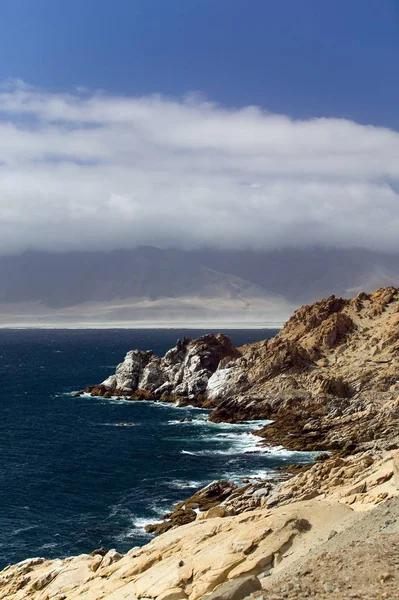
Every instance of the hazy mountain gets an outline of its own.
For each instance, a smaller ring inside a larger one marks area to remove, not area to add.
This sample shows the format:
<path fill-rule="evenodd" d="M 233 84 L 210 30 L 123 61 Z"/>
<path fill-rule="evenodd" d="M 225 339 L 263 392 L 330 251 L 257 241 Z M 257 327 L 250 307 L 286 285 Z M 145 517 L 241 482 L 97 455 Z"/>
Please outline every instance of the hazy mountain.
<path fill-rule="evenodd" d="M 295 304 L 307 303 L 332 294 L 351 297 L 358 290 L 371 290 L 383 285 L 399 285 L 399 254 L 380 253 L 362 249 L 341 249 L 316 247 L 303 249 L 291 248 L 270 251 L 238 250 L 223 251 L 213 250 L 201 250 L 193 253 L 202 264 L 224 272 L 228 272 L 251 281 L 258 285 L 284 297 Z"/>
<path fill-rule="evenodd" d="M 358 290 L 370 290 L 382 285 L 399 285 L 399 255 L 378 253 L 364 250 L 310 249 L 287 249 L 271 251 L 231 251 L 206 249 L 193 251 L 161 250 L 153 247 L 143 246 L 134 249 L 108 252 L 81 252 L 59 253 L 28 252 L 18 255 L 0 257 L 0 325 L 31 325 L 36 324 L 65 325 L 146 324 L 213 325 L 235 323 L 267 325 L 281 324 L 296 306 L 333 293 L 345 296 L 353 295 Z"/>

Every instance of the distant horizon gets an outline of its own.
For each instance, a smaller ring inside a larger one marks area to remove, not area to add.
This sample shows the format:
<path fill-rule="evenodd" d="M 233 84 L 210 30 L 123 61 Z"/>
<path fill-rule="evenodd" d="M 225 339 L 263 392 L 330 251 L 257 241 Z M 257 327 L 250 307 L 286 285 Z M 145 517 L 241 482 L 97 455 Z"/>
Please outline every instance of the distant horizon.
<path fill-rule="evenodd" d="M 171 323 L 164 322 L 153 324 L 146 324 L 142 322 L 140 325 L 130 323 L 125 325 L 120 323 L 112 324 L 108 323 L 98 324 L 76 324 L 67 326 L 63 325 L 47 324 L 23 325 L 0 325 L 0 330 L 119 330 L 125 330 L 129 329 L 134 330 L 164 329 L 173 330 L 206 330 L 219 331 L 223 329 L 236 330 L 254 329 L 259 330 L 265 329 L 266 330 L 280 329 L 284 326 L 284 322 L 268 323 L 264 325 L 259 322 L 252 322 L 248 323 L 229 321 L 220 325 L 216 325 L 213 321 L 208 324 L 204 323 L 194 322 L 191 324 L 186 322 L 169 324 Z"/>

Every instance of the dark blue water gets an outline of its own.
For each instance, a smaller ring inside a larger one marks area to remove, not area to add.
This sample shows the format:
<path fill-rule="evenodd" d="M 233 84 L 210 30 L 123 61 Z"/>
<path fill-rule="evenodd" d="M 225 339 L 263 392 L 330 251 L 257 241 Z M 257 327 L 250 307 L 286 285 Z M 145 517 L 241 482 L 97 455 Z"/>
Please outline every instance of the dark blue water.
<path fill-rule="evenodd" d="M 72 392 L 105 379 L 131 348 L 152 349 L 161 355 L 185 334 L 194 338 L 203 332 L 184 330 L 0 330 L 0 567 L 37 555 L 52 557 L 88 552 L 101 545 L 125 551 L 150 539 L 143 529 L 143 523 L 156 520 L 176 502 L 190 495 L 199 487 L 215 479 L 265 473 L 283 461 L 304 458 L 284 452 L 256 452 L 255 439 L 250 433 L 253 425 L 217 425 L 206 422 L 207 411 L 187 408 L 182 409 L 160 404 L 123 402 L 88 397 L 74 398 Z M 264 330 L 226 331 L 236 344 L 262 339 L 273 334 Z M 193 422 L 180 423 L 179 418 L 193 416 Z M 119 427 L 119 422 L 133 422 L 132 427 Z"/>

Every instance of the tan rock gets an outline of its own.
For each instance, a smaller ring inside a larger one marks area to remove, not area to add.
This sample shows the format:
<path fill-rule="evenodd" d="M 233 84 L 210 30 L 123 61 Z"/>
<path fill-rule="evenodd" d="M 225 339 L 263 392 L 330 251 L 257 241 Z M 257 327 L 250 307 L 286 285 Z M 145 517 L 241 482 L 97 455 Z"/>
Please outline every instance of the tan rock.
<path fill-rule="evenodd" d="M 99 567 L 100 566 L 103 559 L 104 558 L 100 555 L 96 555 L 93 559 L 90 564 L 90 569 L 94 572 L 96 572 Z"/>
<path fill-rule="evenodd" d="M 31 587 L 32 591 L 39 591 L 46 587 L 58 574 L 60 572 L 60 568 L 56 569 L 54 569 L 47 572 L 33 581 Z"/>
<path fill-rule="evenodd" d="M 283 563 L 289 559 L 292 552 L 305 552 L 316 543 L 328 538 L 332 525 L 337 529 L 338 523 L 351 516 L 351 508 L 338 503 L 310 501 L 281 507 L 273 510 L 259 510 L 230 517 L 202 520 L 167 532 L 131 555 L 125 555 L 107 567 L 101 565 L 94 573 L 91 567 L 95 557 L 85 555 L 62 561 L 47 561 L 32 567 L 31 576 L 35 585 L 29 586 L 29 600 L 44 600 L 44 594 L 51 598 L 64 594 L 66 600 L 118 600 L 144 598 L 170 598 L 196 600 L 211 592 L 223 582 L 258 573 L 273 566 L 277 555 Z M 0 600 L 23 600 L 25 587 L 16 590 L 26 576 L 19 572 L 20 565 L 16 565 L 0 574 Z"/>
<path fill-rule="evenodd" d="M 399 490 L 399 452 L 395 452 L 392 458 L 393 466 L 393 471 L 394 483 L 397 490 Z"/>
<path fill-rule="evenodd" d="M 107 567 L 118 561 L 122 558 L 122 555 L 114 549 L 110 549 L 102 559 L 101 566 L 103 568 Z"/>
<path fill-rule="evenodd" d="M 219 505 L 207 510 L 204 514 L 204 518 L 206 519 L 219 518 L 223 518 L 226 514 L 226 509 L 223 505 Z"/>

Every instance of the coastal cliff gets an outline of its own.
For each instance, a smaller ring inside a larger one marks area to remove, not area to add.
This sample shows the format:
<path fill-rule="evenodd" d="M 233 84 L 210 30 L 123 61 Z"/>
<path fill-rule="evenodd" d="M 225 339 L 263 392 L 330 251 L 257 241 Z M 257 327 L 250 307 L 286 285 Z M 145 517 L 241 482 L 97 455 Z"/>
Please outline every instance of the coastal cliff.
<path fill-rule="evenodd" d="M 235 422 L 257 419 L 269 419 L 275 421 L 258 433 L 266 443 L 283 446 L 296 450 L 338 450 L 342 453 L 369 447 L 378 440 L 380 447 L 389 447 L 399 410 L 399 289 L 390 287 L 380 289 L 371 294 L 362 293 L 350 300 L 333 296 L 298 309 L 274 338 L 236 348 L 225 334 L 205 335 L 195 340 L 183 339 L 162 358 L 139 350 L 129 352 L 114 374 L 98 385 L 88 387 L 84 391 L 94 395 L 123 397 L 135 400 L 148 399 L 198 405 L 213 409 L 209 419 L 216 422 Z"/>
<path fill-rule="evenodd" d="M 248 597 L 279 598 L 398 598 L 399 537 L 399 289 L 384 287 L 371 294 L 361 294 L 350 300 L 332 297 L 298 309 L 277 336 L 271 340 L 234 348 L 227 336 L 220 334 L 182 340 L 161 359 L 150 352 L 130 351 L 115 373 L 100 384 L 85 389 L 93 395 L 190 403 L 212 408 L 210 418 L 215 421 L 273 420 L 259 432 L 261 444 L 282 445 L 288 448 L 325 451 L 312 465 L 290 467 L 296 474 L 277 483 L 270 480 L 239 486 L 221 482 L 211 485 L 176 507 L 184 521 L 169 515 L 162 534 L 141 548 L 133 548 L 125 555 L 100 549 L 89 555 L 50 561 L 38 557 L 6 568 L 0 575 L 0 598 L 47 600 L 151 598 L 158 600 L 240 599 Z"/>

